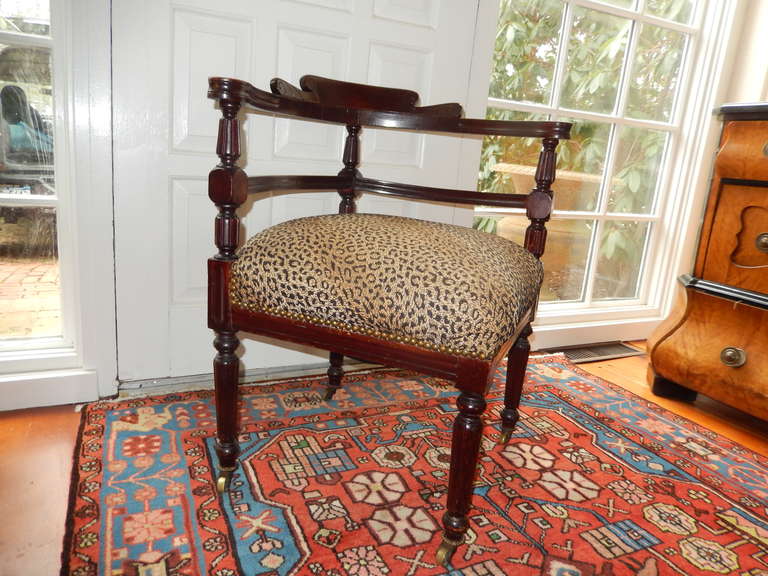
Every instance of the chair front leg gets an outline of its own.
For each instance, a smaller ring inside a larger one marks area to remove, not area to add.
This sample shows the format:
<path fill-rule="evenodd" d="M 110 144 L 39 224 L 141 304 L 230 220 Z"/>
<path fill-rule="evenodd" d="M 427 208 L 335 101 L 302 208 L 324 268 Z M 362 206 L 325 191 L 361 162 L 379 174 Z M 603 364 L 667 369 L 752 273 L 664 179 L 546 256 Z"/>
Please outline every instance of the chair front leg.
<path fill-rule="evenodd" d="M 217 478 L 217 489 L 220 494 L 228 489 L 231 476 L 237 465 L 237 460 L 240 450 L 237 440 L 237 435 L 239 359 L 236 353 L 239 342 L 235 332 L 227 331 L 217 332 L 214 345 L 218 352 L 214 361 L 214 374 L 217 432 L 216 450 L 219 462 L 219 474 Z"/>
<path fill-rule="evenodd" d="M 504 402 L 505 406 L 501 413 L 502 423 L 499 444 L 506 444 L 509 440 L 519 419 L 519 406 L 526 373 L 530 350 L 530 344 L 528 337 L 533 332 L 529 323 L 523 330 L 508 354 L 507 372 Z"/>
<path fill-rule="evenodd" d="M 486 407 L 486 402 L 482 395 L 462 392 L 457 401 L 459 412 L 454 422 L 452 439 L 450 471 L 447 500 L 447 510 L 443 517 L 444 530 L 441 543 L 437 553 L 437 561 L 445 566 L 450 560 L 457 547 L 463 543 L 465 534 L 469 526 L 468 513 L 471 506 L 474 479 L 478 460 L 483 427 L 482 414 Z"/>

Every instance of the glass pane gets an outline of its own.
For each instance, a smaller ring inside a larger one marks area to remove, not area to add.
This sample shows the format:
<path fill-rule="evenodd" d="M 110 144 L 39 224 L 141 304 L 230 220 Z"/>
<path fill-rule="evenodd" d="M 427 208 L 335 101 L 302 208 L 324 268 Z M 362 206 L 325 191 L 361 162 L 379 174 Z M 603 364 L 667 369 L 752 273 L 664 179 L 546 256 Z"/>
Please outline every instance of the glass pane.
<path fill-rule="evenodd" d="M 573 7 L 574 16 L 569 45 L 561 101 L 562 105 L 568 108 L 601 113 L 609 113 L 614 110 L 625 51 L 631 26 L 630 20 L 579 7 Z"/>
<path fill-rule="evenodd" d="M 599 254 L 592 296 L 594 300 L 621 299 L 637 298 L 639 289 L 639 283 L 646 243 L 650 226 L 648 222 L 630 221 L 606 221 L 603 226 L 599 247 Z"/>
<path fill-rule="evenodd" d="M 545 272 L 544 282 L 541 294 L 541 301 L 583 301 L 583 293 L 586 265 L 594 225 L 594 221 L 577 219 L 569 220 L 553 218 L 547 225 L 548 234 L 546 250 L 542 258 Z M 497 222 L 495 227 L 486 222 L 478 223 L 477 217 L 475 227 L 493 232 L 523 246 L 525 234 L 529 221 L 523 215 L 496 217 Z"/>
<path fill-rule="evenodd" d="M 629 117 L 662 121 L 670 121 L 679 82 L 682 60 L 685 49 L 687 36 L 681 33 L 654 26 L 643 25 L 640 30 L 639 40 L 632 69 L 630 86 L 626 112 Z"/>
<path fill-rule="evenodd" d="M 484 138 L 483 143 L 478 184 L 478 190 L 482 192 L 501 193 L 515 193 L 526 194 L 530 192 L 533 186 L 535 169 L 542 143 L 540 138 L 513 138 L 490 136 Z M 486 115 L 487 119 L 516 121 L 527 120 L 547 120 L 548 116 L 544 115 L 489 108 Z"/>
<path fill-rule="evenodd" d="M 620 128 L 613 184 L 608 201 L 608 212 L 648 214 L 653 210 L 654 203 L 663 161 L 668 143 L 668 133 L 662 131 L 628 127 Z"/>
<path fill-rule="evenodd" d="M 50 15 L 49 2 L 45 0 L 0 0 L 0 30 L 3 30 L 35 35 L 50 36 Z"/>
<path fill-rule="evenodd" d="M 57 252 L 55 183 L 53 163 L 53 125 L 54 117 L 51 66 L 51 54 L 49 48 L 0 43 L 0 340 L 61 335 L 61 303 Z M 48 3 L 40 0 L 0 0 L 0 29 L 29 34 L 46 35 L 50 34 Z"/>
<path fill-rule="evenodd" d="M 23 184 L 29 186 L 29 193 L 53 194 L 53 106 L 50 49 L 0 44 L 0 186 L 10 183 L 14 185 Z"/>
<path fill-rule="evenodd" d="M 567 118 L 562 118 L 558 120 L 572 123 L 571 139 L 561 141 L 557 150 L 557 165 L 556 180 L 553 185 L 555 210 L 591 211 L 596 210 L 611 128 L 610 124 Z"/>
<path fill-rule="evenodd" d="M 561 0 L 502 0 L 500 6 L 489 95 L 497 98 L 546 104 L 549 102 L 558 46 L 563 7 Z"/>
<path fill-rule="evenodd" d="M 57 256 L 55 208 L 26 208 L 2 206 L 0 210 L 0 339 L 54 336 L 61 334 L 61 303 L 59 287 L 59 269 Z"/>
<path fill-rule="evenodd" d="M 694 0 L 646 0 L 646 11 L 650 14 L 663 18 L 686 24 L 690 23 L 693 12 L 694 4 Z"/>

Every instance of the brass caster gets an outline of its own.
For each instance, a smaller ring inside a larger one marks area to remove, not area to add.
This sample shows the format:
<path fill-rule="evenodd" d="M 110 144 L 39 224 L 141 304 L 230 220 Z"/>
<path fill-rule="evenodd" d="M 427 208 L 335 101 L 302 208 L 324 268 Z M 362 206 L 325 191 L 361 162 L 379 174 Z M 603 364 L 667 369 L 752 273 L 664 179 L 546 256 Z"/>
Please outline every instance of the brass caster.
<path fill-rule="evenodd" d="M 500 436 L 498 442 L 499 445 L 506 445 L 512 437 L 513 431 L 512 429 L 501 429 Z"/>
<path fill-rule="evenodd" d="M 222 468 L 217 479 L 216 484 L 217 492 L 221 494 L 225 493 L 229 488 L 231 477 L 233 472 L 236 468 Z"/>
<path fill-rule="evenodd" d="M 444 566 L 444 567 L 449 565 L 450 561 L 458 546 L 458 544 L 443 539 L 436 553 L 436 560 L 438 564 Z"/>
<path fill-rule="evenodd" d="M 335 387 L 328 386 L 325 391 L 324 400 L 325 401 L 330 401 L 333 397 L 338 389 L 339 388 Z"/>

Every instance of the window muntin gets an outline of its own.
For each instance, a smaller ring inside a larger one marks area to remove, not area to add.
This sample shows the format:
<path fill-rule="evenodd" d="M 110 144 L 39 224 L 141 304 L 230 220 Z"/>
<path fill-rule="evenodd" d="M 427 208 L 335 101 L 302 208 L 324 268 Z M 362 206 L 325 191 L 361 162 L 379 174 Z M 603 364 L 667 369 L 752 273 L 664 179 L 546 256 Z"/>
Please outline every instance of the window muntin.
<path fill-rule="evenodd" d="M 573 122 L 572 140 L 562 142 L 558 150 L 558 172 L 555 184 L 555 213 L 549 225 L 548 249 L 543 260 L 547 272 L 541 299 L 545 307 L 557 301 L 578 307 L 612 307 L 621 302 L 643 303 L 650 248 L 658 245 L 653 236 L 658 233 L 664 186 L 678 137 L 677 108 L 687 63 L 698 30 L 689 24 L 697 7 L 688 1 L 600 2 L 589 0 L 501 0 L 487 116 L 491 118 L 563 120 Z M 484 141 L 479 189 L 490 192 L 527 192 L 532 188 L 538 143 L 534 141 L 509 144 L 489 138 Z M 510 233 L 504 210 L 480 208 L 476 216 L 497 222 L 493 230 L 519 242 L 521 236 Z M 535 55 L 534 63 L 507 62 L 508 56 Z M 507 52 L 510 20 L 514 20 L 513 51 Z M 536 30 L 527 39 L 518 34 L 527 30 Z M 523 81 L 534 82 L 534 87 L 522 87 Z M 555 250 L 557 258 L 546 255 Z"/>

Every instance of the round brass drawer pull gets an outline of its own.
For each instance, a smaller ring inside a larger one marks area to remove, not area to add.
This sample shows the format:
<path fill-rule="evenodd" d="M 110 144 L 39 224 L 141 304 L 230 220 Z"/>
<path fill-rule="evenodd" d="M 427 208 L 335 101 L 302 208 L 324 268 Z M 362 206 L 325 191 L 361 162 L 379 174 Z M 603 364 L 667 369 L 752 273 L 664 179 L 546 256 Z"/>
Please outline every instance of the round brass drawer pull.
<path fill-rule="evenodd" d="M 768 253 L 768 233 L 762 233 L 756 237 L 755 244 L 757 249 L 762 252 Z"/>
<path fill-rule="evenodd" d="M 736 368 L 744 365 L 747 360 L 747 355 L 745 350 L 735 347 L 726 347 L 721 351 L 720 356 L 721 362 L 727 366 Z"/>

